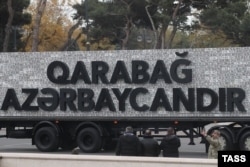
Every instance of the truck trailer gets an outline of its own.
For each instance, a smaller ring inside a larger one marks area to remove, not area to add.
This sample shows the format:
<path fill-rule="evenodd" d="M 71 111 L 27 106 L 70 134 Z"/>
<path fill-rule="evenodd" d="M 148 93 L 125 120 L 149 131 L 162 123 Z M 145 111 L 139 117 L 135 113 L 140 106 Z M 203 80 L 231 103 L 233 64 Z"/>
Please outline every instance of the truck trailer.
<path fill-rule="evenodd" d="M 221 138 L 223 145 L 223 150 L 250 150 L 250 47 L 230 48 L 175 49 L 159 50 L 130 50 L 71 52 L 25 52 L 0 53 L 0 94 L 0 127 L 7 132 L 0 137 L 15 138 L 30 138 L 32 143 L 41 151 L 46 152 L 55 151 L 59 149 L 71 149 L 77 146 L 84 152 L 97 152 L 103 149 L 113 149 L 116 144 L 118 138 L 123 132 L 126 126 L 132 126 L 137 134 L 141 136 L 148 127 L 153 131 L 155 136 L 161 137 L 162 131 L 171 126 L 182 133 L 181 137 L 190 137 L 190 144 L 194 144 L 194 138 L 201 137 L 200 132 L 209 125 L 216 124 L 216 126 L 209 126 L 208 132 L 218 128 L 221 132 Z"/>

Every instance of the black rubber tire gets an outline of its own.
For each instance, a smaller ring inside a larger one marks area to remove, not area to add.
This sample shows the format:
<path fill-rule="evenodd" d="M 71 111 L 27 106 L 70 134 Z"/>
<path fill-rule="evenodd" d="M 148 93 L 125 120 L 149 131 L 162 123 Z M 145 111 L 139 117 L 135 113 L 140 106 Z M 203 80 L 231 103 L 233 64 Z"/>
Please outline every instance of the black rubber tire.
<path fill-rule="evenodd" d="M 77 136 L 77 143 L 79 148 L 84 152 L 88 153 L 92 153 L 100 151 L 102 144 L 102 139 L 99 133 L 96 129 L 89 127 L 90 128 L 85 128 L 80 131 Z"/>
<path fill-rule="evenodd" d="M 39 129 L 38 129 L 36 133 L 35 132 L 34 140 L 36 147 L 41 151 L 45 152 L 49 152 L 56 151 L 58 149 L 59 145 L 59 137 L 55 134 L 57 134 L 55 129 L 51 127 L 43 127 Z"/>
<path fill-rule="evenodd" d="M 233 146 L 233 142 L 232 139 L 227 131 L 221 130 L 220 133 L 221 133 L 220 137 L 221 135 L 220 139 L 222 146 L 221 150 L 232 150 Z"/>
<path fill-rule="evenodd" d="M 250 151 L 250 131 L 245 132 L 240 138 L 239 143 L 240 150 L 249 151 Z"/>

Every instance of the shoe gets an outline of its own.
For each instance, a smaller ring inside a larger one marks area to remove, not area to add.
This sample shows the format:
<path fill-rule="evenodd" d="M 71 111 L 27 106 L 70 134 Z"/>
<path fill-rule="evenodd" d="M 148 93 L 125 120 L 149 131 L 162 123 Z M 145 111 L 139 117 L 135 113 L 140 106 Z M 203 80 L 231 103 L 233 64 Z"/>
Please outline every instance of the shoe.
<path fill-rule="evenodd" d="M 79 154 L 80 150 L 77 146 L 76 148 L 73 149 L 71 153 L 74 154 Z"/>

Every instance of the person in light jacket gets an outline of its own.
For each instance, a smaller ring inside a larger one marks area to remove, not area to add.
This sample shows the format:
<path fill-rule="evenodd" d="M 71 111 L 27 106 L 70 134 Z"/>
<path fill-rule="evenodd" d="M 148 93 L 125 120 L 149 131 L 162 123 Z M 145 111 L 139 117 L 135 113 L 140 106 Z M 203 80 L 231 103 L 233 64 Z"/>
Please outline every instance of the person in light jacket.
<path fill-rule="evenodd" d="M 203 135 L 210 145 L 209 144 L 208 154 L 208 158 L 211 159 L 217 159 L 218 157 L 218 151 L 221 150 L 221 144 L 219 139 L 220 137 L 220 131 L 218 130 L 214 130 L 211 135 L 212 136 L 208 135 L 207 135 L 206 131 L 202 131 L 201 135 L 202 134 Z"/>

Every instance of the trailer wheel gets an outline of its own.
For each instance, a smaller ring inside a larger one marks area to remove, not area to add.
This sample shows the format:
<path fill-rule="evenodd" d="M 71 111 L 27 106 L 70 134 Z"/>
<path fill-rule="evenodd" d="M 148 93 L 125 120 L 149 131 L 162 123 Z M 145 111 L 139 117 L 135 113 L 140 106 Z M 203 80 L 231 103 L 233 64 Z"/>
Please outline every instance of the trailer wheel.
<path fill-rule="evenodd" d="M 250 132 L 247 132 L 245 133 L 240 137 L 239 144 L 241 150 L 250 151 Z"/>
<path fill-rule="evenodd" d="M 57 135 L 56 134 L 56 130 L 54 128 L 50 127 L 43 127 L 39 129 L 38 129 L 36 133 L 35 134 L 34 139 L 36 147 L 41 151 L 45 152 L 49 152 L 57 150 L 59 146 L 59 139 Z"/>
<path fill-rule="evenodd" d="M 223 130 L 220 131 L 221 135 L 220 136 L 221 150 L 231 150 L 232 148 L 232 140 L 229 134 L 227 134 L 229 133 Z"/>
<path fill-rule="evenodd" d="M 102 139 L 99 133 L 96 129 L 92 128 L 85 128 L 80 131 L 77 136 L 77 143 L 80 149 L 84 152 L 91 153 L 99 151 L 101 148 L 102 143 Z"/>

